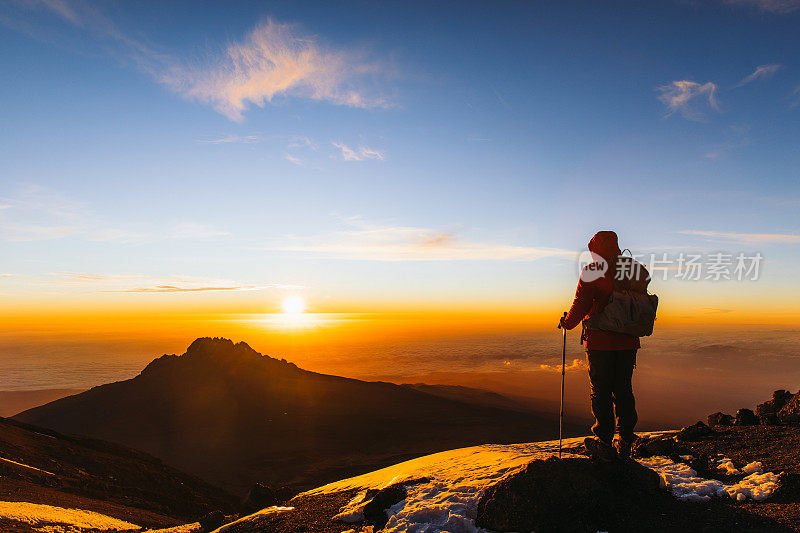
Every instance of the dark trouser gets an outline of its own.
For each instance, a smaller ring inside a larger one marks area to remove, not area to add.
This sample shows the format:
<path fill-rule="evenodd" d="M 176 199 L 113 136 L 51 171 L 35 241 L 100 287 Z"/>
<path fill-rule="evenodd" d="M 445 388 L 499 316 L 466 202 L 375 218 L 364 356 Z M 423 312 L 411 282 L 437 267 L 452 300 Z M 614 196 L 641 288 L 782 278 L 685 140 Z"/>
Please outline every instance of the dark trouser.
<path fill-rule="evenodd" d="M 592 428 L 593 434 L 607 443 L 611 442 L 615 433 L 615 410 L 616 412 L 616 428 L 621 438 L 632 443 L 634 436 L 634 428 L 638 420 L 632 386 L 632 377 L 636 359 L 636 349 L 631 350 L 587 350 L 591 388 L 590 394 L 592 411 L 596 420 Z"/>

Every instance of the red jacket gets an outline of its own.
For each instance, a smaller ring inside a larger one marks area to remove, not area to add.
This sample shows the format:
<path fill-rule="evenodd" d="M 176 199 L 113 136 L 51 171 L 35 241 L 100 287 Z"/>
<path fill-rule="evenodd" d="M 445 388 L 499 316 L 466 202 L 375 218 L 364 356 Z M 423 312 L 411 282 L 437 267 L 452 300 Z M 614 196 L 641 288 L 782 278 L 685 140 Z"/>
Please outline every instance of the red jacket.
<path fill-rule="evenodd" d="M 613 291 L 613 269 L 609 269 L 603 277 L 590 282 L 585 282 L 582 278 L 578 284 L 574 301 L 564 323 L 568 330 L 576 327 L 583 319 L 596 313 L 602 311 Z M 639 338 L 629 335 L 601 330 L 587 329 L 585 344 L 587 350 L 627 350 L 640 348 Z"/>

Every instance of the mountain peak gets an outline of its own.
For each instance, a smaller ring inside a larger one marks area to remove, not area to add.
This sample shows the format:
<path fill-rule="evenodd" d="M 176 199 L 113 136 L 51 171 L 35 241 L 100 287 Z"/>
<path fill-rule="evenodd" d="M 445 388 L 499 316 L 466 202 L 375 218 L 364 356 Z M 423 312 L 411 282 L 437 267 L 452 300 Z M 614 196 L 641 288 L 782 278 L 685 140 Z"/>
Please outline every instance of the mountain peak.
<path fill-rule="evenodd" d="M 282 367 L 296 369 L 295 365 L 284 360 L 279 360 L 260 354 L 244 342 L 235 343 L 229 339 L 218 337 L 200 337 L 193 341 L 182 356 L 164 355 L 154 360 L 145 367 L 140 374 L 151 376 L 174 370 L 185 371 L 192 368 L 199 369 L 228 369 L 237 368 L 244 364 L 266 365 L 272 369 L 276 363 Z"/>
<path fill-rule="evenodd" d="M 233 343 L 230 339 L 219 337 L 201 337 L 192 342 L 186 350 L 185 356 L 201 358 L 216 358 L 223 357 L 227 358 L 234 357 L 238 358 L 251 357 L 261 357 L 261 355 L 244 342 Z"/>

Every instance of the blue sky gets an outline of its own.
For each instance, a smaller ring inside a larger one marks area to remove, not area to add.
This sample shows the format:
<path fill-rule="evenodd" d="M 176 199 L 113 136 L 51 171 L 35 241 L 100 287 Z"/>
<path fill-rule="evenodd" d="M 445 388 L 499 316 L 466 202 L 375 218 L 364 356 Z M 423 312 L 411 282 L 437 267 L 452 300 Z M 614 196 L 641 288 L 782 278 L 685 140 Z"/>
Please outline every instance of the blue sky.
<path fill-rule="evenodd" d="M 291 286 L 303 286 L 310 301 L 415 304 L 472 303 L 560 306 L 569 301 L 575 279 L 574 258 L 595 231 L 612 227 L 633 251 L 761 252 L 766 260 L 763 278 L 751 285 L 670 281 L 657 288 L 696 308 L 741 309 L 760 297 L 779 302 L 788 287 L 799 288 L 793 274 L 800 239 L 798 226 L 800 149 L 800 2 L 793 0 L 618 2 L 245 2 L 80 2 L 68 0 L 11 0 L 0 7 L 0 61 L 5 81 L 0 87 L 3 156 L 0 160 L 0 292 L 49 303 L 79 296 L 89 302 L 114 297 L 119 304 L 158 293 L 214 288 L 213 294 L 243 292 L 268 306 Z"/>

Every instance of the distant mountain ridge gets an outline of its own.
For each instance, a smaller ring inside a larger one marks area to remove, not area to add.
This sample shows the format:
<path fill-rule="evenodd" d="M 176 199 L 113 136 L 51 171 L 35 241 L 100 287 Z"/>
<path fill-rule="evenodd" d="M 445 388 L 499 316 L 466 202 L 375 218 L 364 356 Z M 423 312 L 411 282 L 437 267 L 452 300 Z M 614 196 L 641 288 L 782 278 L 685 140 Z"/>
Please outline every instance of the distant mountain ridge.
<path fill-rule="evenodd" d="M 514 442 L 540 440 L 558 436 L 555 418 L 501 406 L 503 399 L 489 393 L 494 405 L 487 405 L 473 389 L 429 388 L 425 385 L 405 386 L 382 382 L 369 382 L 306 371 L 289 362 L 262 355 L 243 342 L 219 338 L 195 339 L 183 355 L 164 355 L 151 362 L 133 379 L 108 384 L 19 413 L 15 419 L 64 432 L 91 436 L 120 443 L 152 454 L 174 466 L 241 495 L 256 481 L 305 488 L 439 450 L 487 442 Z M 581 429 L 567 425 L 567 433 L 578 434 Z"/>

